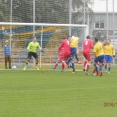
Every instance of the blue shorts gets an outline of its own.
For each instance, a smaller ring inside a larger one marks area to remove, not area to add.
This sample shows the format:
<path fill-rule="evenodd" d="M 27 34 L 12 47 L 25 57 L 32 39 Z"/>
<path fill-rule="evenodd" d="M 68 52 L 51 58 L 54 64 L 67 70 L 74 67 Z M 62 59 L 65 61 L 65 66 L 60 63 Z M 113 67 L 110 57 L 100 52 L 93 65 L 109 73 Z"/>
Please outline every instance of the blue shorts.
<path fill-rule="evenodd" d="M 109 55 L 105 55 L 106 64 L 107 63 L 112 63 L 113 58 L 111 58 L 113 57 Z"/>
<path fill-rule="evenodd" d="M 101 55 L 97 57 L 94 59 L 94 63 L 95 62 L 98 63 L 96 62 L 103 63 L 104 61 L 104 55 Z"/>
<path fill-rule="evenodd" d="M 71 48 L 71 55 L 74 56 L 76 54 L 77 48 Z"/>

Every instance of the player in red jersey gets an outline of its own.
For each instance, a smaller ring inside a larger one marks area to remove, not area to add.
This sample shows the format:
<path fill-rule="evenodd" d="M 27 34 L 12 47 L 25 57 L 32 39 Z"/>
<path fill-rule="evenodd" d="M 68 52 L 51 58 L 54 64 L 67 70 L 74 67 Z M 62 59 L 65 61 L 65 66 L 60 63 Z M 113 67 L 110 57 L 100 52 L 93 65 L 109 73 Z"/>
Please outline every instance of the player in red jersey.
<path fill-rule="evenodd" d="M 63 39 L 58 49 L 59 56 L 57 61 L 54 67 L 55 70 L 58 65 L 58 63 L 62 61 L 62 71 L 65 69 L 66 65 L 65 61 L 67 60 L 71 53 L 69 39 L 68 41 L 69 37 L 68 39 Z"/>
<path fill-rule="evenodd" d="M 87 36 L 85 40 L 83 42 L 83 51 L 82 52 L 86 60 L 84 61 L 84 65 L 83 69 L 88 76 L 88 71 L 90 67 L 90 63 L 91 59 L 90 51 L 93 47 L 93 42 L 90 38 L 90 36 Z"/>

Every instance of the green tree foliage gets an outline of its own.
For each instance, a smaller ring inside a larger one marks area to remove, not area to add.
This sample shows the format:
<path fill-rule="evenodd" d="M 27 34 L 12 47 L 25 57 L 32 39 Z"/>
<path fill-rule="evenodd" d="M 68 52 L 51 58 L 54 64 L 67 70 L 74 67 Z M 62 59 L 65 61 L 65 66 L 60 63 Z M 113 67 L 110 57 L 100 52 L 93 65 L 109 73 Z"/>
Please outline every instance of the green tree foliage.
<path fill-rule="evenodd" d="M 69 0 L 35 0 L 36 5 L 35 6 L 35 22 L 44 23 L 69 23 Z M 12 0 L 12 21 L 15 22 L 33 22 L 33 0 Z M 83 23 L 83 19 L 82 21 L 83 16 L 83 12 L 84 8 L 83 9 L 84 4 L 83 0 L 72 0 L 72 23 Z M 5 21 L 3 22 L 10 21 L 10 12 L 11 0 L 0 0 L 0 21 Z M 87 16 L 87 12 L 92 12 L 91 8 L 89 8 L 89 5 L 93 4 L 89 1 L 91 0 L 86 0 L 85 4 L 86 8 L 86 14 Z"/>

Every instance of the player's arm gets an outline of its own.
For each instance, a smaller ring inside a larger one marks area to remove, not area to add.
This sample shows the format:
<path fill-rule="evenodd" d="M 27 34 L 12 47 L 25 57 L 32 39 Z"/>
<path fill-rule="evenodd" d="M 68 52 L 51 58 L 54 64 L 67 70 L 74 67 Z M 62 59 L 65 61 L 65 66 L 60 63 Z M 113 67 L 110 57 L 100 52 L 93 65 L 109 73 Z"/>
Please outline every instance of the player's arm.
<path fill-rule="evenodd" d="M 27 50 L 30 51 L 31 43 L 31 41 L 28 45 Z"/>
<path fill-rule="evenodd" d="M 93 51 L 95 57 L 97 57 L 96 54 L 97 49 L 95 45 Z"/>
<path fill-rule="evenodd" d="M 90 42 L 90 48 L 93 49 L 94 47 L 92 39 Z"/>
<path fill-rule="evenodd" d="M 40 50 L 41 50 L 41 47 L 39 43 L 38 44 L 37 48 Z"/>
<path fill-rule="evenodd" d="M 4 53 L 6 56 L 6 46 L 4 46 Z"/>
<path fill-rule="evenodd" d="M 64 44 L 63 41 L 62 42 L 58 48 L 58 52 L 60 52 L 62 47 L 63 47 Z"/>
<path fill-rule="evenodd" d="M 115 57 L 115 50 L 113 45 L 112 49 L 113 47 L 113 57 Z"/>
<path fill-rule="evenodd" d="M 79 48 L 77 47 L 76 55 L 77 54 L 79 54 Z"/>

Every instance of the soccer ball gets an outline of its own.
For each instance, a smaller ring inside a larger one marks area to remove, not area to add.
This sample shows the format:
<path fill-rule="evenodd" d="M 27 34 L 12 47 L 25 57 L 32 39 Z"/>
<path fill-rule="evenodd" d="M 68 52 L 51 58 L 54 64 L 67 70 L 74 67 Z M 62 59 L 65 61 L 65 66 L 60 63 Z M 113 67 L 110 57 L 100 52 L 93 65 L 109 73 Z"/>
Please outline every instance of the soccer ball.
<path fill-rule="evenodd" d="M 12 65 L 12 69 L 16 69 L 16 68 L 15 64 L 13 67 Z"/>

